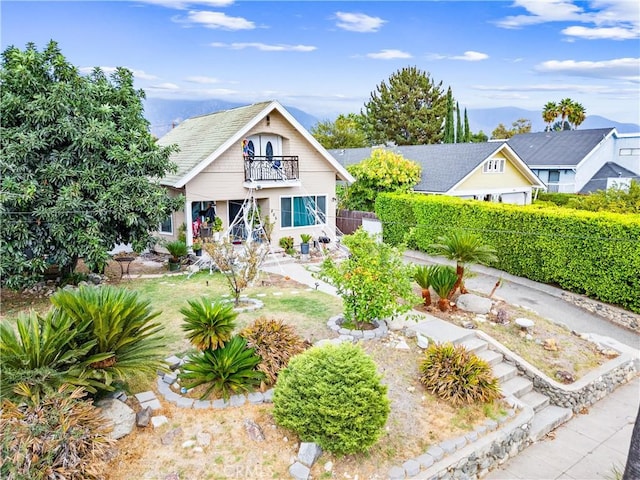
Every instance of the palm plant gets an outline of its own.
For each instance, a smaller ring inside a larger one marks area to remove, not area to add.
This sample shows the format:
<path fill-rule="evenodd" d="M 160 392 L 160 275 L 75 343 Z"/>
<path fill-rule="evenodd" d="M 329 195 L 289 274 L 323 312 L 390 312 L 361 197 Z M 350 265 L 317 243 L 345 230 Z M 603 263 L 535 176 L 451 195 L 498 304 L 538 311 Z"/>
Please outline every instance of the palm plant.
<path fill-rule="evenodd" d="M 256 366 L 260 363 L 261 359 L 255 352 L 253 348 L 247 348 L 247 341 L 239 336 L 235 336 L 222 347 L 215 350 L 208 349 L 200 352 L 190 354 L 185 364 L 181 367 L 182 371 L 180 375 L 182 385 L 189 389 L 205 384 L 210 384 L 201 397 L 201 399 L 205 399 L 214 391 L 220 394 L 227 401 L 231 393 L 246 392 L 252 387 L 259 385 L 265 378 L 264 373 L 256 370 Z"/>
<path fill-rule="evenodd" d="M 70 317 L 76 327 L 87 324 L 86 328 L 76 334 L 76 343 L 81 344 L 91 341 L 95 342 L 84 360 L 86 364 L 88 378 L 91 384 L 87 389 L 91 391 L 102 390 L 113 390 L 113 380 L 126 381 L 130 376 L 140 373 L 154 373 L 164 365 L 162 361 L 163 338 L 159 334 L 163 328 L 160 323 L 152 322 L 161 312 L 152 310 L 149 301 L 141 299 L 137 292 L 109 286 L 97 287 L 82 287 L 77 290 L 60 290 L 50 298 L 56 312 Z"/>
<path fill-rule="evenodd" d="M 415 268 L 413 277 L 416 282 L 421 288 L 421 293 L 424 300 L 424 306 L 431 306 L 431 295 L 429 289 L 431 285 L 431 277 L 434 271 L 438 269 L 436 265 L 426 266 L 428 265 L 419 265 Z"/>
<path fill-rule="evenodd" d="M 451 294 L 458 279 L 456 272 L 452 267 L 445 265 L 437 265 L 430 275 L 431 285 L 439 296 L 438 305 L 441 311 L 446 311 L 449 307 L 449 297 Z"/>
<path fill-rule="evenodd" d="M 465 269 L 465 265 L 469 263 L 487 263 L 497 261 L 495 253 L 495 249 L 483 244 L 481 238 L 472 233 L 464 231 L 451 231 L 445 235 L 437 238 L 438 243 L 431 245 L 431 248 L 435 249 L 437 253 L 444 255 L 448 259 L 456 261 L 456 271 L 458 279 L 451 292 L 450 297 L 454 295 L 458 287 L 461 293 L 467 293 L 463 280 Z"/>
<path fill-rule="evenodd" d="M 554 102 L 550 101 L 545 104 L 542 113 L 542 117 L 545 123 L 547 123 L 547 131 L 551 131 L 552 125 L 554 121 L 558 115 L 558 105 Z"/>
<path fill-rule="evenodd" d="M 204 297 L 199 300 L 188 300 L 188 305 L 180 309 L 180 313 L 184 316 L 184 323 L 181 328 L 187 332 L 187 337 L 195 347 L 201 350 L 211 349 L 212 350 L 223 347 L 225 342 L 231 339 L 235 325 L 235 321 L 238 313 L 233 310 L 233 305 L 222 302 L 214 302 L 212 299 Z"/>
<path fill-rule="evenodd" d="M 186 256 L 188 252 L 188 248 L 186 242 L 181 240 L 175 240 L 177 241 L 168 242 L 164 245 L 167 250 L 171 256 L 171 261 L 174 263 L 178 263 L 182 257 Z"/>
<path fill-rule="evenodd" d="M 583 123 L 586 118 L 586 111 L 583 105 L 577 102 L 573 102 L 572 107 L 568 115 L 568 119 L 575 129 L 582 123 Z"/>
<path fill-rule="evenodd" d="M 561 118 L 561 125 L 562 125 L 561 129 L 565 129 L 565 121 L 567 117 L 571 116 L 574 108 L 574 102 L 569 98 L 565 98 L 560 101 L 558 105 L 558 113 Z"/>
<path fill-rule="evenodd" d="M 70 317 L 50 311 L 43 316 L 32 311 L 27 315 L 22 315 L 17 319 L 15 331 L 7 322 L 0 322 L 0 354 L 3 366 L 3 380 L 0 384 L 0 398 L 17 398 L 16 395 L 20 396 L 22 401 L 28 400 L 34 404 L 38 404 L 42 397 L 52 393 L 63 384 L 85 385 L 83 360 L 91 348 L 95 346 L 95 340 L 76 341 L 76 337 L 87 329 L 88 321 L 75 325 Z"/>

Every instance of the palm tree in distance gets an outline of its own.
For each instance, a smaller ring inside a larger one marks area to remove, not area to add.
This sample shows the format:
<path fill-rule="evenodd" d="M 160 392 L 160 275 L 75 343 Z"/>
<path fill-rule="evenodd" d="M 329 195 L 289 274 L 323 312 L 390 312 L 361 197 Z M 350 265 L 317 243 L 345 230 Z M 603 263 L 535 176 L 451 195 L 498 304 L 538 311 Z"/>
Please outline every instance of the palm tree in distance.
<path fill-rule="evenodd" d="M 558 105 L 554 102 L 550 101 L 545 104 L 542 113 L 542 117 L 547 126 L 546 130 L 551 131 L 552 124 L 558 115 Z"/>
<path fill-rule="evenodd" d="M 583 123 L 586 118 L 586 111 L 583 105 L 578 102 L 573 102 L 572 107 L 568 115 L 568 120 L 572 125 L 575 130 L 581 123 Z"/>
<path fill-rule="evenodd" d="M 470 232 L 462 231 L 452 231 L 438 238 L 437 243 L 430 246 L 438 253 L 451 260 L 456 260 L 456 273 L 458 278 L 449 295 L 449 299 L 453 296 L 459 287 L 461 293 L 467 293 L 463 280 L 465 269 L 465 265 L 469 263 L 486 263 L 497 261 L 495 250 L 491 247 L 483 244 L 481 239 L 476 235 Z"/>
<path fill-rule="evenodd" d="M 575 102 L 574 102 L 569 98 L 565 98 L 560 101 L 558 105 L 558 112 L 561 117 L 561 129 L 564 130 L 565 128 L 565 122 L 567 117 L 571 117 Z"/>

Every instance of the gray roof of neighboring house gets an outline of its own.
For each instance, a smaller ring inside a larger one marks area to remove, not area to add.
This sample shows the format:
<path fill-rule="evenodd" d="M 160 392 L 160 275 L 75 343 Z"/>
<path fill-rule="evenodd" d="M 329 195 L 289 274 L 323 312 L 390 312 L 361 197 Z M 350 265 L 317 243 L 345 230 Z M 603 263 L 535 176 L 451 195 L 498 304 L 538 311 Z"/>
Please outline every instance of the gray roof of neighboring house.
<path fill-rule="evenodd" d="M 177 172 L 164 177 L 161 183 L 168 185 L 174 185 L 200 163 L 219 148 L 272 102 L 268 101 L 251 105 L 213 113 L 187 119 L 158 140 L 158 144 L 164 146 L 176 144 L 180 147 L 180 151 L 171 155 L 171 160 L 179 166 Z"/>
<path fill-rule="evenodd" d="M 479 143 L 442 144 L 387 147 L 387 149 L 400 154 L 406 159 L 411 160 L 421 165 L 423 174 L 420 182 L 414 187 L 414 191 L 433 192 L 447 192 L 495 152 L 503 146 L 504 142 L 486 142 Z M 333 149 L 328 151 L 343 165 L 347 166 L 358 163 L 371 155 L 372 148 L 357 148 L 353 149 Z"/>
<path fill-rule="evenodd" d="M 530 133 L 515 135 L 506 142 L 530 168 L 549 166 L 565 166 L 569 168 L 577 166 L 600 142 L 615 130 L 614 128 L 599 128 L 601 129 L 573 130 Z"/>
<path fill-rule="evenodd" d="M 606 162 L 593 176 L 580 191 L 579 194 L 584 194 L 607 189 L 607 180 L 611 178 L 631 178 L 640 181 L 640 176 L 633 172 L 613 162 Z"/>

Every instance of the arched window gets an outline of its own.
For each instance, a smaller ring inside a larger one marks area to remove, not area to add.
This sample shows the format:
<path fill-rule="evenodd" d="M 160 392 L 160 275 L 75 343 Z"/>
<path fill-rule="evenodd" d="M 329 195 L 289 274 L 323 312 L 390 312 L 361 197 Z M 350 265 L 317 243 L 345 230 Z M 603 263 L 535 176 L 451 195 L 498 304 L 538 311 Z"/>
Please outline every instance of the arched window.
<path fill-rule="evenodd" d="M 249 158 L 252 159 L 254 158 L 255 153 L 255 149 L 254 144 L 252 140 L 249 140 L 247 146 L 247 153 Z"/>
<path fill-rule="evenodd" d="M 266 145 L 265 153 L 267 158 L 267 160 L 271 161 L 273 158 L 273 147 L 271 141 L 268 141 Z"/>

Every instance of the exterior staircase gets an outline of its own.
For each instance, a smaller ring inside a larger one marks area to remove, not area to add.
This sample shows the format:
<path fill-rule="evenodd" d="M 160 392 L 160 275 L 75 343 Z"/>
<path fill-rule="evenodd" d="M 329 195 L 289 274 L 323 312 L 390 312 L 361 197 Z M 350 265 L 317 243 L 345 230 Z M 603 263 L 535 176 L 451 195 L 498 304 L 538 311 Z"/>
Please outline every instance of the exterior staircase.
<path fill-rule="evenodd" d="M 507 397 L 512 396 L 533 409 L 535 414 L 529 433 L 530 440 L 535 442 L 571 418 L 573 414 L 571 409 L 551 405 L 548 396 L 534 390 L 533 383 L 527 378 L 519 374 L 518 369 L 513 365 L 505 361 L 503 354 L 489 348 L 489 343 L 476 336 L 473 330 L 466 329 L 435 319 L 427 320 L 411 327 L 418 334 L 424 335 L 437 343 L 451 342 L 456 345 L 462 345 L 468 350 L 487 362 L 492 368 L 494 375 L 499 381 L 503 395 Z"/>

